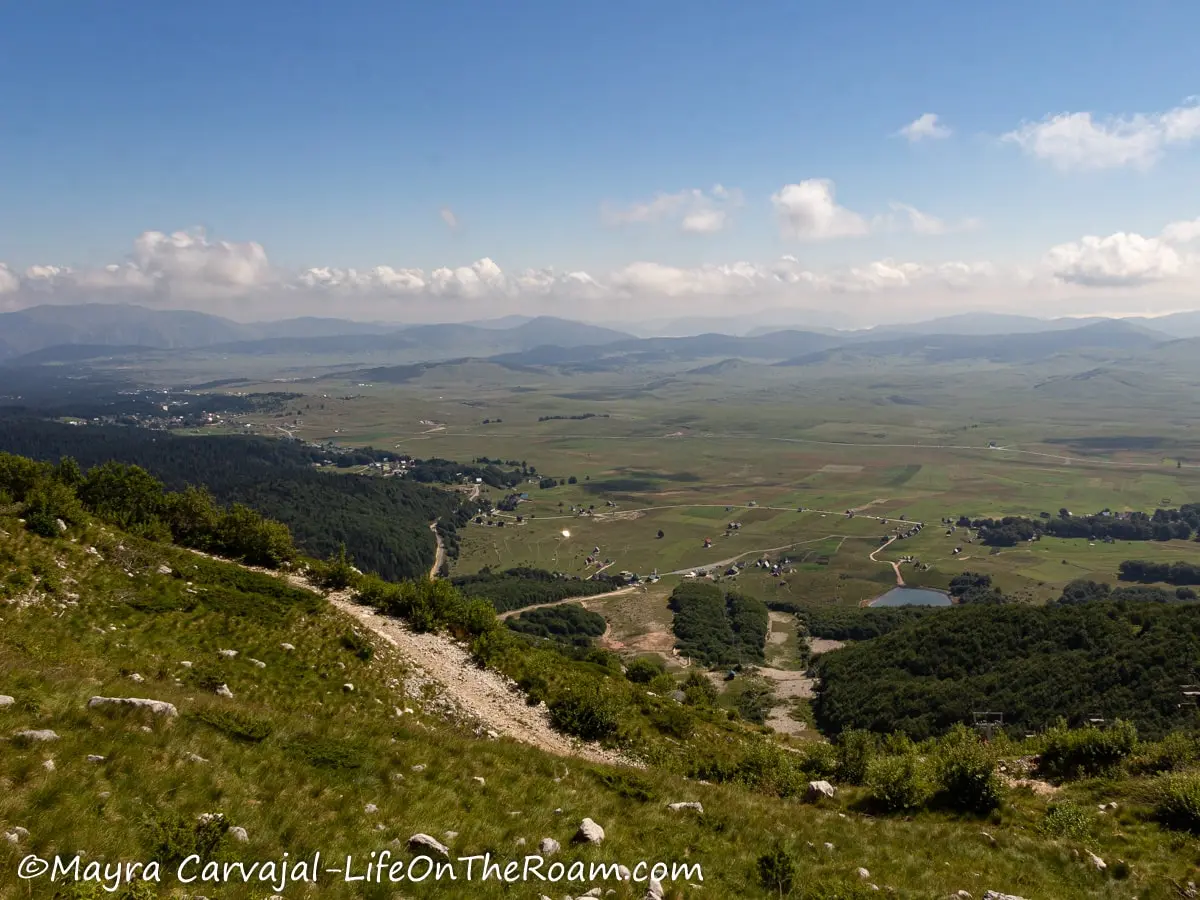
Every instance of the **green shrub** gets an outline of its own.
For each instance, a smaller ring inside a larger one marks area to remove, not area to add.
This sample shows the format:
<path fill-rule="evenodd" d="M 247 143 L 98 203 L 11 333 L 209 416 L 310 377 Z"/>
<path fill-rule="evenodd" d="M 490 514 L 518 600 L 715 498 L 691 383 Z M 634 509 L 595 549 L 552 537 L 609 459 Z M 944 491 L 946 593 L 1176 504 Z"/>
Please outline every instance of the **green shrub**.
<path fill-rule="evenodd" d="M 613 697 L 598 684 L 593 682 L 576 681 L 548 705 L 552 724 L 559 730 L 586 740 L 600 740 L 614 735 L 618 727 L 618 705 Z"/>
<path fill-rule="evenodd" d="M 870 763 L 876 754 L 877 741 L 874 735 L 864 730 L 852 729 L 844 732 L 840 735 L 837 746 L 837 764 L 836 777 L 838 781 L 846 784 L 859 785 L 864 783 Z"/>
<path fill-rule="evenodd" d="M 885 811 L 892 812 L 918 809 L 928 801 L 932 793 L 932 786 L 924 765 L 915 753 L 878 757 L 869 764 L 866 779 L 869 801 Z"/>
<path fill-rule="evenodd" d="M 1192 772 L 1184 774 L 1170 774 L 1159 780 L 1155 790 L 1155 813 L 1160 822 L 1170 828 L 1183 831 L 1200 832 L 1200 773 Z"/>
<path fill-rule="evenodd" d="M 331 555 L 324 563 L 314 569 L 314 576 L 321 587 L 332 590 L 342 590 L 350 587 L 355 584 L 359 574 L 356 570 L 343 542 L 336 554 Z"/>
<path fill-rule="evenodd" d="M 1180 732 L 1171 732 L 1158 742 L 1139 745 L 1138 752 L 1130 758 L 1128 768 L 1133 773 L 1151 775 L 1179 771 L 1192 765 L 1199 759 L 1196 736 Z"/>
<path fill-rule="evenodd" d="M 758 858 L 757 865 L 759 882 L 762 887 L 782 898 L 791 893 L 798 873 L 797 862 L 781 843 L 776 843 L 772 850 Z"/>
<path fill-rule="evenodd" d="M 976 734 L 959 725 L 939 746 L 935 761 L 937 788 L 937 799 L 941 804 L 960 811 L 984 814 L 998 808 L 1001 802 L 1001 784 L 995 768 L 995 759 Z"/>
<path fill-rule="evenodd" d="M 191 713 L 192 717 L 236 740 L 252 743 L 260 742 L 268 738 L 274 729 L 269 721 L 254 716 L 247 712 L 231 709 L 203 708 Z"/>
<path fill-rule="evenodd" d="M 765 740 L 755 740 L 748 751 L 737 764 L 732 776 L 733 780 L 761 792 L 782 797 L 798 796 L 805 788 L 808 780 L 805 776 L 801 757 L 784 749 L 774 742 Z"/>
<path fill-rule="evenodd" d="M 1044 835 L 1082 840 L 1090 836 L 1093 829 L 1093 821 L 1090 813 L 1075 803 L 1065 802 L 1050 806 L 1037 829 Z"/>
<path fill-rule="evenodd" d="M 368 755 L 364 747 L 354 740 L 323 737 L 312 735 L 303 735 L 293 738 L 287 745 L 289 750 L 309 764 L 317 768 L 337 770 L 355 770 L 364 767 L 368 760 Z"/>
<path fill-rule="evenodd" d="M 689 704 L 697 706 L 709 706 L 716 702 L 718 691 L 709 678 L 699 671 L 692 670 L 683 682 L 682 688 Z"/>
<path fill-rule="evenodd" d="M 631 662 L 626 669 L 626 676 L 629 681 L 640 684 L 649 684 L 658 676 L 664 673 L 665 669 L 661 661 L 654 657 L 641 657 Z"/>
<path fill-rule="evenodd" d="M 1070 729 L 1061 721 L 1044 735 L 1044 742 L 1038 765 L 1039 773 L 1049 777 L 1063 779 L 1102 775 L 1114 771 L 1137 747 L 1137 730 L 1131 723 L 1119 720 L 1106 730 L 1091 726 L 1080 729 Z"/>
<path fill-rule="evenodd" d="M 687 740 L 695 733 L 695 720 L 692 715 L 685 707 L 672 703 L 671 705 L 652 711 L 650 715 L 651 724 L 661 732 L 679 740 Z"/>
<path fill-rule="evenodd" d="M 740 715 L 748 721 L 758 724 L 764 724 L 771 710 L 776 703 L 776 695 L 773 685 L 763 679 L 756 679 L 747 685 L 737 700 L 737 709 Z"/>
<path fill-rule="evenodd" d="M 658 793 L 653 784 L 649 779 L 637 772 L 617 770 L 613 771 L 606 771 L 595 769 L 591 772 L 600 783 L 623 799 L 645 803 L 658 799 Z"/>
<path fill-rule="evenodd" d="M 365 637 L 356 631 L 349 631 L 341 634 L 340 641 L 342 648 L 350 651 L 361 660 L 370 661 L 374 653 L 374 645 Z"/>
<path fill-rule="evenodd" d="M 220 814 L 199 822 L 173 813 L 156 815 L 150 814 L 142 823 L 142 829 L 146 834 L 147 842 L 152 849 L 150 856 L 161 863 L 164 869 L 175 867 L 187 857 L 194 854 L 205 860 L 213 858 L 231 824 Z"/>
<path fill-rule="evenodd" d="M 814 780 L 824 780 L 835 776 L 839 768 L 839 758 L 838 749 L 832 745 L 821 741 L 811 741 L 804 747 L 801 757 L 801 766 L 806 778 Z"/>

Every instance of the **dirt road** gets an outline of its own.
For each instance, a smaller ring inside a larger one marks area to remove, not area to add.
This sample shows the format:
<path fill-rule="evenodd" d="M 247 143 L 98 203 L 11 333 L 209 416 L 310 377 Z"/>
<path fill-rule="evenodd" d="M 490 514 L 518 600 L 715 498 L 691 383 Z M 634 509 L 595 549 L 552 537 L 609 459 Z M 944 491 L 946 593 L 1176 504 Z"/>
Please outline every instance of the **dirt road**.
<path fill-rule="evenodd" d="M 691 572 L 702 573 L 713 569 L 726 567 L 749 555 L 760 555 L 782 551 L 806 544 L 817 543 L 833 538 L 846 537 L 842 535 L 831 534 L 818 538 L 795 542 L 784 546 L 745 551 L 733 557 L 689 568 L 672 571 L 662 574 L 669 575 L 683 575 Z"/>
<path fill-rule="evenodd" d="M 436 542 L 436 548 L 435 559 L 429 573 L 431 579 L 436 578 L 445 561 L 445 549 L 443 540 L 437 527 L 439 522 L 436 520 L 430 525 L 430 529 L 434 534 Z"/>
<path fill-rule="evenodd" d="M 530 610 L 546 608 L 571 603 L 583 603 L 587 601 L 600 600 L 630 593 L 636 590 L 638 586 L 631 585 L 613 591 L 597 594 L 566 598 L 561 600 L 538 604 L 504 612 L 498 615 L 499 620 L 504 620 L 508 618 Z"/>
<path fill-rule="evenodd" d="M 891 561 L 881 561 L 876 558 L 876 554 L 887 548 L 891 544 L 898 539 L 895 535 L 885 543 L 873 551 L 869 555 L 870 560 L 877 563 L 884 562 L 892 566 L 897 582 L 897 586 L 904 587 L 905 583 L 902 577 L 901 571 L 898 563 Z"/>

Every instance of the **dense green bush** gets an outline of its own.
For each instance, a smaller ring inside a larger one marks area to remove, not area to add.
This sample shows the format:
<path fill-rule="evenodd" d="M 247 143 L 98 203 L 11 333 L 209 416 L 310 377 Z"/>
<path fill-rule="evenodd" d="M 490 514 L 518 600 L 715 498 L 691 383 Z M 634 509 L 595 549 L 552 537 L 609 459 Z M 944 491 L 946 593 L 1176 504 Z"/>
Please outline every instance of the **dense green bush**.
<path fill-rule="evenodd" d="M 933 792 L 933 786 L 925 765 L 915 753 L 877 757 L 869 764 L 865 781 L 868 791 L 868 797 L 872 804 L 887 812 L 908 811 L 918 809 L 927 803 Z"/>
<path fill-rule="evenodd" d="M 1197 745 L 1196 735 L 1182 732 L 1171 732 L 1158 742 L 1148 743 L 1139 743 L 1137 750 L 1128 760 L 1127 767 L 1133 774 L 1159 774 L 1179 771 L 1195 764 L 1200 757 L 1200 749 Z"/>
<path fill-rule="evenodd" d="M 852 729 L 840 734 L 837 743 L 837 763 L 836 776 L 838 781 L 848 784 L 859 785 L 865 782 L 869 766 L 877 751 L 877 739 L 869 732 L 858 729 Z"/>
<path fill-rule="evenodd" d="M 1155 812 L 1158 819 L 1166 826 L 1173 829 L 1200 833 L 1200 773 L 1190 773 L 1165 775 L 1156 786 L 1155 795 Z"/>
<path fill-rule="evenodd" d="M 1137 748 L 1137 730 L 1132 724 L 1118 720 L 1105 730 L 1091 726 L 1080 729 L 1070 729 L 1062 721 L 1044 735 L 1042 749 L 1038 763 L 1038 772 L 1045 776 L 1058 779 L 1068 779 L 1106 774 L 1115 770 Z"/>
<path fill-rule="evenodd" d="M 565 690 L 548 704 L 551 721 L 557 729 L 585 740 L 601 740 L 615 735 L 619 725 L 618 711 L 619 706 L 615 698 L 598 683 L 580 679 L 568 686 Z"/>
<path fill-rule="evenodd" d="M 716 702 L 718 695 L 718 691 L 710 679 L 700 672 L 693 670 L 688 673 L 683 683 L 682 687 L 688 703 L 697 706 L 709 706 Z"/>
<path fill-rule="evenodd" d="M 666 671 L 662 662 L 656 657 L 639 657 L 631 662 L 626 669 L 626 676 L 629 681 L 640 684 L 648 684 Z"/>
<path fill-rule="evenodd" d="M 815 780 L 823 780 L 836 777 L 838 772 L 839 755 L 838 748 L 824 741 L 809 741 L 803 749 L 801 767 L 806 777 Z"/>
<path fill-rule="evenodd" d="M 996 769 L 996 762 L 990 750 L 974 732 L 961 725 L 939 743 L 934 759 L 936 786 L 935 800 L 944 806 L 961 811 L 983 814 L 1000 807 L 1002 787 Z"/>
<path fill-rule="evenodd" d="M 1064 837 L 1076 840 L 1084 840 L 1092 834 L 1094 824 L 1092 815 L 1079 805 L 1071 802 L 1051 804 L 1037 829 L 1043 834 L 1055 837 Z"/>

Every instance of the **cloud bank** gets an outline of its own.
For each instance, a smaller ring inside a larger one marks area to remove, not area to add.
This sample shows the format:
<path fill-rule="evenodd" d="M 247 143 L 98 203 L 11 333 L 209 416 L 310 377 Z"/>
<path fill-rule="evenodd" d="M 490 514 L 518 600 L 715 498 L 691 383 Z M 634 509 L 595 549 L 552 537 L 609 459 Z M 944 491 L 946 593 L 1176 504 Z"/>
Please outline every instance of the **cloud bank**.
<path fill-rule="evenodd" d="M 1057 307 L 1058 312 L 1097 312 L 1128 309 L 1153 294 L 1155 304 L 1177 298 L 1171 309 L 1192 305 L 1200 284 L 1200 219 L 1169 223 L 1154 237 L 1128 233 L 1084 237 L 1052 248 L 1028 266 L 1002 266 L 986 261 L 923 262 L 883 259 L 859 265 L 820 270 L 789 254 L 768 262 L 743 261 L 688 267 L 641 260 L 601 274 L 544 268 L 507 271 L 487 257 L 466 265 L 431 269 L 386 265 L 363 269 L 320 266 L 293 271 L 274 266 L 260 243 L 213 240 L 201 231 L 146 232 L 136 238 L 126 260 L 89 270 L 42 264 L 20 271 L 0 262 L 0 311 L 44 303 L 128 302 L 165 308 L 195 308 L 247 320 L 303 315 L 327 315 L 391 321 L 449 321 L 518 312 L 595 319 L 640 321 L 666 315 L 734 314 L 755 308 L 786 307 L 823 309 L 859 322 L 895 321 L 913 315 L 979 309 L 1047 314 L 1055 303 L 1074 303 L 1081 308 Z M 784 188 L 774 197 L 784 230 L 807 237 L 860 234 L 874 226 L 867 219 L 837 205 L 829 182 L 806 182 Z M 902 206 L 896 214 L 910 220 L 906 227 L 937 233 L 943 227 Z"/>

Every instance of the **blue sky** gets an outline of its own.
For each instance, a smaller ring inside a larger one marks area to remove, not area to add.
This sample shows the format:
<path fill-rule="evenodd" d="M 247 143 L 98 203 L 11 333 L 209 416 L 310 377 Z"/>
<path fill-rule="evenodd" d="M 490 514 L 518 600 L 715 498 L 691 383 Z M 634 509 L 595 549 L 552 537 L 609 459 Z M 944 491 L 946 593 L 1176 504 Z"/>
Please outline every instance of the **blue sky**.
<path fill-rule="evenodd" d="M 1052 246 L 1124 232 L 1154 238 L 1166 224 L 1200 217 L 1200 139 L 1176 139 L 1130 163 L 1063 166 L 1000 136 L 1055 114 L 1090 112 L 1096 122 L 1187 109 L 1200 89 L 1200 4 L 1089 2 L 979 4 L 956 2 L 719 2 L 494 3 L 216 2 L 196 5 L 41 0 L 0 10 L 0 258 L 14 274 L 32 265 L 95 267 L 125 261 L 138 234 L 204 228 L 207 241 L 262 244 L 273 268 L 391 266 L 431 271 L 489 258 L 506 272 L 545 267 L 602 276 L 641 260 L 682 269 L 795 256 L 806 271 L 823 272 L 888 259 L 927 265 L 950 261 L 1033 266 Z M 811 240 L 781 227 L 776 196 L 786 185 L 826 179 L 836 203 L 869 223 L 865 232 Z M 681 200 L 664 212 L 631 212 L 659 194 L 711 189 L 720 183 L 741 201 Z M 906 204 L 943 221 L 942 234 L 915 234 L 891 204 Z M 690 208 L 723 209 L 722 227 L 684 234 L 678 225 Z M 952 133 L 913 143 L 896 132 L 927 112 Z"/>

